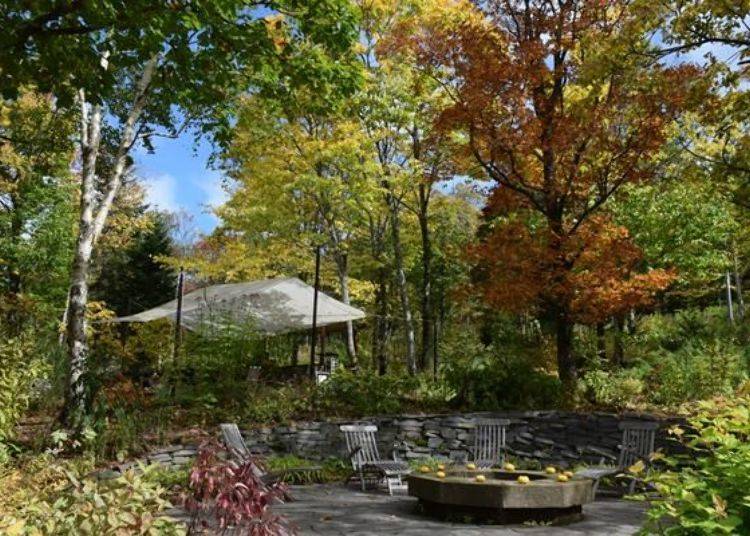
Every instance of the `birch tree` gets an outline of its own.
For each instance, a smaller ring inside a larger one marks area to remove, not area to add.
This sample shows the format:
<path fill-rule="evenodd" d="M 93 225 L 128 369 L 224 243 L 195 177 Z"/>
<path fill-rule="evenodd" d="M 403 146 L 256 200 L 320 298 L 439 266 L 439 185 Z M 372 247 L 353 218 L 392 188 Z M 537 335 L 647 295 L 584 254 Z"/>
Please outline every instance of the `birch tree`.
<path fill-rule="evenodd" d="M 66 329 L 69 360 L 67 397 L 63 419 L 69 424 L 78 424 L 86 406 L 85 381 L 87 355 L 86 310 L 91 259 L 125 174 L 132 164 L 132 150 L 140 144 L 151 150 L 151 139 L 159 136 L 176 137 L 189 128 L 198 134 L 210 132 L 218 143 L 226 140 L 234 96 L 249 89 L 273 92 L 281 80 L 285 86 L 354 81 L 346 72 L 347 62 L 323 61 L 330 56 L 346 60 L 353 35 L 353 20 L 347 3 L 342 0 L 315 2 L 292 0 L 274 2 L 239 0 L 173 1 L 158 3 L 137 0 L 132 2 L 69 3 L 53 6 L 39 5 L 10 7 L 2 10 L 6 47 L 0 57 L 0 90 L 10 95 L 29 79 L 55 94 L 61 104 L 75 103 L 79 111 L 80 199 L 77 237 L 72 266 Z"/>

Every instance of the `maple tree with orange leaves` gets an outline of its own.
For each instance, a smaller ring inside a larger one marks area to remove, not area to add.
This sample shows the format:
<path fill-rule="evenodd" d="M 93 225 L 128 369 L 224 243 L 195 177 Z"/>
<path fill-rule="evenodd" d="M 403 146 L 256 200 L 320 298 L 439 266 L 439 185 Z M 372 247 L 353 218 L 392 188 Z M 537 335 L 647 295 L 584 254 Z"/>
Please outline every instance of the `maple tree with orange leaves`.
<path fill-rule="evenodd" d="M 484 213 L 489 222 L 474 253 L 479 263 L 480 287 L 490 304 L 510 311 L 537 310 L 555 320 L 558 373 L 564 385 L 571 388 L 578 374 L 571 350 L 574 323 L 593 323 L 618 312 L 643 305 L 672 281 L 676 274 L 662 269 L 639 273 L 640 253 L 625 229 L 614 224 L 606 214 L 606 205 L 622 185 L 651 179 L 656 171 L 655 158 L 669 136 L 669 127 L 681 113 L 698 105 L 707 88 L 697 67 L 689 65 L 663 66 L 641 53 L 650 46 L 627 2 L 616 0 L 525 0 L 493 0 L 479 3 L 457 0 L 421 3 L 422 11 L 402 24 L 389 42 L 389 50 L 413 55 L 414 61 L 438 80 L 452 102 L 438 118 L 438 127 L 451 132 L 463 144 L 459 156 L 467 174 L 491 179 L 495 186 Z"/>

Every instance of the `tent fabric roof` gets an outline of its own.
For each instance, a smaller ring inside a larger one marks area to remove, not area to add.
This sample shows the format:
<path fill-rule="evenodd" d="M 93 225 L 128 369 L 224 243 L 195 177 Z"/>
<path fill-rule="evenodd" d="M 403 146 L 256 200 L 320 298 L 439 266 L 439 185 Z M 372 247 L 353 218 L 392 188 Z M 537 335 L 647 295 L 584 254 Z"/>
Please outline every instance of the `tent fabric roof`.
<path fill-rule="evenodd" d="M 194 330 L 206 323 L 217 325 L 250 321 L 257 330 L 270 334 L 306 330 L 312 327 L 314 288 L 295 278 L 274 279 L 231 284 L 214 285 L 188 293 L 183 296 L 182 323 L 188 329 Z M 318 293 L 318 304 L 317 325 L 321 327 L 361 319 L 366 316 L 364 312 L 330 297 L 322 292 Z M 114 319 L 115 322 L 147 322 L 164 318 L 174 321 L 176 315 L 177 299 L 137 314 Z"/>

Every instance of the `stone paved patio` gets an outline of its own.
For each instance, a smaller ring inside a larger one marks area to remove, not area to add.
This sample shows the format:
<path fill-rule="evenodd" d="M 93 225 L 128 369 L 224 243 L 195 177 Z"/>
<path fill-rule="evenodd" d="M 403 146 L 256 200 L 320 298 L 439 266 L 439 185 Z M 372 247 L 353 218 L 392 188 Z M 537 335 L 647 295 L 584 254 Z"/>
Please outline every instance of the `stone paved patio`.
<path fill-rule="evenodd" d="M 373 492 L 363 493 L 352 487 L 348 488 L 338 485 L 294 486 L 291 491 L 296 501 L 277 506 L 273 510 L 293 521 L 302 535 L 373 535 L 378 534 L 414 536 L 460 536 L 538 534 L 551 534 L 563 536 L 584 535 L 622 536 L 635 534 L 643 522 L 644 505 L 627 501 L 607 499 L 588 505 L 584 508 L 585 520 L 566 526 L 484 526 L 438 522 L 422 516 L 415 511 L 416 499 L 402 495 L 391 497 L 383 493 Z"/>

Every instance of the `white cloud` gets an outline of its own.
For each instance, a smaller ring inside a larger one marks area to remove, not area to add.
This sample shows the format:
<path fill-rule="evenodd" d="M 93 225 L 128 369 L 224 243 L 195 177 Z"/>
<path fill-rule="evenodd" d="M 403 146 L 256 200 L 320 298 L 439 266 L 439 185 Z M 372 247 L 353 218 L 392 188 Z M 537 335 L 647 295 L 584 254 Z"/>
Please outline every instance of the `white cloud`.
<path fill-rule="evenodd" d="M 218 217 L 214 214 L 214 209 L 225 203 L 229 198 L 229 193 L 225 190 L 221 174 L 215 171 L 207 170 L 202 176 L 194 179 L 192 181 L 196 188 L 202 192 L 202 200 L 201 204 L 204 209 L 203 211 L 214 225 L 218 225 L 220 221 Z"/>
<path fill-rule="evenodd" d="M 182 208 L 180 204 L 177 200 L 177 181 L 172 175 L 165 173 L 156 174 L 148 176 L 143 179 L 143 185 L 146 191 L 146 200 L 152 207 L 167 211 L 176 212 Z"/>
<path fill-rule="evenodd" d="M 203 176 L 194 180 L 195 185 L 203 192 L 204 199 L 204 203 L 210 207 L 215 208 L 225 203 L 229 198 L 229 194 L 225 189 L 223 184 L 222 177 L 219 173 L 210 171 Z"/>

